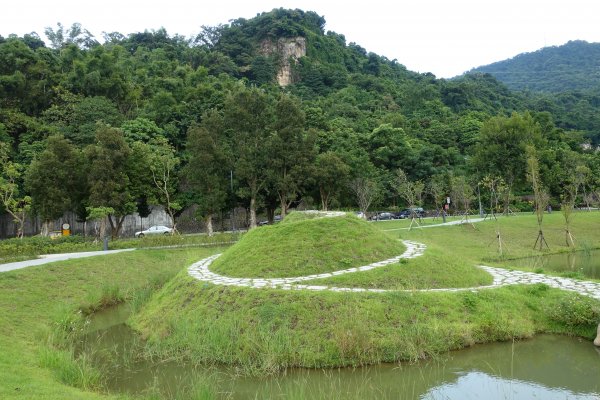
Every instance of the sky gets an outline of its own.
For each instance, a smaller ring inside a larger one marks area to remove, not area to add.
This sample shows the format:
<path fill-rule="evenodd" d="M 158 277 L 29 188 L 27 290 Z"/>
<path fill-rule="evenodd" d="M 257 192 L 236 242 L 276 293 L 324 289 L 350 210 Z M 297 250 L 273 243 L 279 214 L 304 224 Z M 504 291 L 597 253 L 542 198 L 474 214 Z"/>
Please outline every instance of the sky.
<path fill-rule="evenodd" d="M 53 27 L 59 22 L 66 26 L 78 22 L 102 42 L 102 32 L 118 32 L 125 34 L 164 27 L 170 35 L 178 34 L 189 37 L 200 32 L 202 26 L 213 26 L 239 18 L 251 18 L 262 12 L 281 7 L 314 11 L 326 18 L 326 29 L 345 35 L 347 43 L 354 42 L 367 50 L 397 61 L 413 71 L 424 73 L 430 72 L 441 78 L 450 78 L 476 67 L 513 57 L 524 52 L 531 52 L 547 46 L 561 45 L 571 40 L 585 40 L 589 42 L 600 42 L 600 2 L 596 0 L 382 0 L 343 1 L 309 0 L 214 0 L 210 1 L 192 0 L 104 0 L 100 1 L 70 0 L 31 0 L 5 2 L 0 10 L 0 35 L 38 33 L 45 41 L 44 28 Z"/>

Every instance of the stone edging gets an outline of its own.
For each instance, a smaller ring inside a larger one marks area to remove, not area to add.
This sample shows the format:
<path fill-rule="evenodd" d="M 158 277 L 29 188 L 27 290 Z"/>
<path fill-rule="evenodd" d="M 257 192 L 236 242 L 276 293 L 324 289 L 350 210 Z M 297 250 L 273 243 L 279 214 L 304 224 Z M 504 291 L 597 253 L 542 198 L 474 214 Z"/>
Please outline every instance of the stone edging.
<path fill-rule="evenodd" d="M 516 271 L 486 266 L 478 266 L 492 275 L 493 281 L 492 285 L 463 288 L 416 289 L 410 290 L 355 288 L 349 288 L 329 286 L 296 284 L 299 282 L 332 277 L 349 273 L 362 272 L 397 263 L 402 259 L 411 259 L 422 255 L 426 247 L 424 244 L 406 240 L 402 240 L 407 250 L 402 254 L 392 258 L 367 265 L 328 273 L 286 278 L 241 278 L 227 277 L 211 272 L 208 268 L 220 254 L 215 255 L 196 262 L 188 268 L 189 275 L 197 280 L 218 285 L 257 288 L 255 289 L 266 288 L 288 290 L 302 290 L 346 292 L 366 292 L 375 293 L 398 292 L 447 292 L 474 291 L 517 284 L 545 284 L 551 287 L 576 292 L 600 300 L 600 283 L 576 280 L 568 278 L 554 277 L 530 272 Z"/>

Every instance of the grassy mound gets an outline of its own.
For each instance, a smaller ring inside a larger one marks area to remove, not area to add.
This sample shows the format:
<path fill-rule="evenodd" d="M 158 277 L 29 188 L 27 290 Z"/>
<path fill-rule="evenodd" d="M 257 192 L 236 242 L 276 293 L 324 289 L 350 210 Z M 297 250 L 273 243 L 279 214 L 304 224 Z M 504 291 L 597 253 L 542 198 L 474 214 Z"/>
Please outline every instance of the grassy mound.
<path fill-rule="evenodd" d="M 317 368 L 415 360 L 478 343 L 525 338 L 541 332 L 569 334 L 593 339 L 600 316 L 600 302 L 543 285 L 519 285 L 479 291 L 449 292 L 430 292 L 344 293 L 327 291 L 260 289 L 221 286 L 197 281 L 183 271 L 157 294 L 130 323 L 146 337 L 150 354 L 161 357 L 185 357 L 199 363 L 234 365 L 244 374 L 266 374 L 297 366 Z M 496 253 L 487 234 L 494 234 L 494 224 L 483 223 L 476 228 L 464 226 L 391 232 L 398 237 L 428 243 L 424 256 L 396 265 L 370 271 L 333 277 L 310 283 L 365 287 L 408 288 L 467 287 L 490 283 L 490 277 L 473 266 Z M 258 239 L 279 238 L 291 247 L 311 238 L 323 225 L 351 230 L 359 237 L 346 237 L 342 231 L 330 245 L 337 250 L 339 240 L 344 251 L 330 251 L 328 257 L 345 258 L 356 246 L 364 248 L 367 239 L 381 237 L 371 230 L 379 226 L 349 217 L 294 221 L 253 231 L 226 253 L 249 265 L 252 246 L 263 246 L 256 258 L 269 259 L 269 251 L 283 263 L 294 256 L 291 249 L 266 248 Z M 309 272 L 288 262 L 288 270 L 276 270 L 274 261 L 272 270 L 261 269 L 260 263 L 241 271 L 254 277 L 259 271 L 268 276 L 298 275 Z M 529 233 L 530 216 L 507 218 L 507 238 L 522 238 Z M 325 257 L 320 271 L 340 268 Z M 323 232 L 310 246 L 317 246 L 334 233 Z M 560 220 L 549 218 L 548 231 L 560 228 Z M 316 260 L 319 252 L 307 246 L 304 251 Z M 580 232 L 587 231 L 587 223 L 576 226 Z M 227 275 L 233 275 L 234 265 L 228 265 Z M 521 252 L 515 245 L 510 252 Z M 598 240 L 593 234 L 589 240 Z"/>
<path fill-rule="evenodd" d="M 285 223 L 257 228 L 244 235 L 240 241 L 229 249 L 211 265 L 210 269 L 219 274 L 234 277 L 267 277 L 271 278 L 301 276 L 329 272 L 364 265 L 396 256 L 402 253 L 405 249 L 401 242 L 378 229 L 368 222 L 349 215 L 343 217 L 311 218 L 311 214 L 293 213 L 287 217 Z"/>

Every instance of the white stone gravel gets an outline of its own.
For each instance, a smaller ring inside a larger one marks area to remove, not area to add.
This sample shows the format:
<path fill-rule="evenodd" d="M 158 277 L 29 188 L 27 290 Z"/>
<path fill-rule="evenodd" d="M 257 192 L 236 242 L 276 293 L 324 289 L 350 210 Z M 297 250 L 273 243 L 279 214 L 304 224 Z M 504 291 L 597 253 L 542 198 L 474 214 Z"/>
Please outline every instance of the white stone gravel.
<path fill-rule="evenodd" d="M 209 266 L 220 254 L 214 255 L 194 263 L 188 270 L 190 276 L 198 280 L 218 285 L 245 287 L 260 289 L 265 288 L 273 289 L 290 290 L 333 291 L 338 292 L 371 293 L 402 292 L 445 292 L 474 291 L 518 284 L 545 284 L 551 287 L 576 292 L 600 300 L 600 283 L 557 277 L 553 277 L 535 273 L 510 270 L 486 266 L 478 266 L 494 277 L 492 285 L 463 288 L 449 288 L 398 290 L 359 288 L 351 288 L 317 285 L 308 285 L 296 284 L 299 282 L 336 276 L 351 273 L 367 271 L 377 268 L 397 263 L 402 259 L 411 259 L 423 255 L 426 246 L 418 242 L 403 240 L 406 250 L 403 254 L 389 259 L 358 267 L 335 271 L 330 273 L 316 274 L 305 276 L 282 278 L 234 278 L 220 275 L 210 271 Z"/>

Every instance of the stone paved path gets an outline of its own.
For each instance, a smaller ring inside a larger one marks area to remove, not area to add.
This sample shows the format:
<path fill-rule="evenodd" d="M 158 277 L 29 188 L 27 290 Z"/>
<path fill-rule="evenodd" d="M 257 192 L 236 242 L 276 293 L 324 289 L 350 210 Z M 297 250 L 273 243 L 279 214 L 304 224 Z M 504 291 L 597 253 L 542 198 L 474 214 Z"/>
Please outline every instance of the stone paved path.
<path fill-rule="evenodd" d="M 426 247 L 424 244 L 411 241 L 403 240 L 406 250 L 403 254 L 392 258 L 364 266 L 327 273 L 296 277 L 284 278 L 239 278 L 223 276 L 210 271 L 209 266 L 220 254 L 215 255 L 199 261 L 188 268 L 189 275 L 198 280 L 218 285 L 257 288 L 267 288 L 289 290 L 301 290 L 349 292 L 364 292 L 383 293 L 399 290 L 359 288 L 348 288 L 331 286 L 298 284 L 299 282 L 336 276 L 344 274 L 368 271 L 376 268 L 398 263 L 402 259 L 411 259 L 422 255 Z M 463 288 L 452 288 L 401 290 L 408 292 L 446 292 L 473 291 L 517 284 L 535 284 L 542 283 L 554 288 L 572 291 L 600 300 L 600 283 L 576 280 L 567 278 L 555 277 L 535 273 L 510 270 L 486 266 L 478 266 L 492 275 L 493 281 L 492 285 Z"/>

